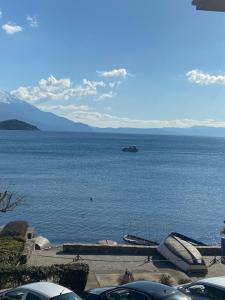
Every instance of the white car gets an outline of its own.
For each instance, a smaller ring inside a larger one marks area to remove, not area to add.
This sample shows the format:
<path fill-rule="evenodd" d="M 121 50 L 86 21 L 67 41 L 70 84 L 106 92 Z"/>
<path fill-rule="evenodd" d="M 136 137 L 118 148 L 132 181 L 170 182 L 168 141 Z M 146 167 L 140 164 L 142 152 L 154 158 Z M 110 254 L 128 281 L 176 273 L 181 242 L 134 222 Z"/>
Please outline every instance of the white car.
<path fill-rule="evenodd" d="M 24 285 L 16 288 L 10 289 L 5 291 L 0 294 L 0 299 L 24 300 L 81 300 L 81 298 L 73 292 L 70 290 L 62 286 L 53 283 L 47 282 L 36 282 L 38 283 L 33 283 Z"/>
<path fill-rule="evenodd" d="M 192 299 L 197 300 L 224 300 L 225 298 L 225 276 L 221 276 L 223 277 L 206 278 L 193 283 L 187 284 L 177 287 L 180 291 L 191 297 Z"/>

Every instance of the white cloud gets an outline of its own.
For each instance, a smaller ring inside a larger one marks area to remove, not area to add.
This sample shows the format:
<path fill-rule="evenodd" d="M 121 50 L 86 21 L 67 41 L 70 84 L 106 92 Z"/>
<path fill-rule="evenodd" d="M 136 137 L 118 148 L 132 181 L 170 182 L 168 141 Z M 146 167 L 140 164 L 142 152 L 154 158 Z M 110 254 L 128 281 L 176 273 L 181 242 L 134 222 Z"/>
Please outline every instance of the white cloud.
<path fill-rule="evenodd" d="M 199 70 L 190 70 L 186 75 L 189 81 L 200 85 L 215 85 L 213 84 L 225 85 L 225 75 L 215 75 L 209 74 Z"/>
<path fill-rule="evenodd" d="M 189 119 L 185 119 L 177 120 L 179 119 L 171 120 L 148 120 L 134 119 L 126 117 L 121 117 L 91 110 L 88 106 L 80 105 L 82 106 L 72 105 L 51 105 L 41 104 L 37 107 L 45 111 L 50 111 L 58 115 L 63 116 L 74 121 L 79 122 L 85 123 L 93 126 L 102 127 L 109 127 L 116 128 L 120 127 L 137 128 L 164 128 L 171 127 L 184 128 L 188 128 L 194 126 L 224 127 L 225 127 L 225 120 L 224 122 L 211 119 L 199 120 Z"/>
<path fill-rule="evenodd" d="M 16 33 L 24 31 L 22 30 L 24 29 L 20 26 L 15 24 L 9 23 L 2 25 L 2 29 L 8 34 L 12 35 Z"/>
<path fill-rule="evenodd" d="M 111 92 L 101 94 L 97 99 L 96 101 L 101 101 L 102 100 L 109 99 L 113 98 L 114 95 L 112 91 L 109 91 Z"/>
<path fill-rule="evenodd" d="M 71 98 L 76 98 L 90 96 L 98 96 L 98 88 L 105 88 L 106 86 L 103 81 L 91 81 L 83 78 L 82 84 L 74 85 L 70 79 L 66 78 L 58 79 L 51 75 L 46 79 L 41 79 L 36 86 L 30 87 L 31 86 L 25 87 L 20 87 L 17 89 L 12 91 L 11 94 L 15 95 L 21 99 L 32 102 L 38 101 L 42 99 L 63 100 L 67 100 Z"/>
<path fill-rule="evenodd" d="M 116 86 L 116 82 L 110 82 L 109 85 L 110 88 L 114 88 Z"/>
<path fill-rule="evenodd" d="M 105 109 L 104 110 L 108 111 L 112 110 L 112 107 L 108 106 L 107 106 L 103 108 Z"/>
<path fill-rule="evenodd" d="M 110 88 L 118 88 L 122 82 L 123 81 L 117 81 L 115 82 L 109 82 L 108 84 Z"/>
<path fill-rule="evenodd" d="M 28 23 L 29 26 L 33 28 L 38 28 L 39 26 L 39 24 L 36 17 L 35 16 L 31 17 L 33 16 L 27 16 L 26 19 Z"/>
<path fill-rule="evenodd" d="M 125 78 L 128 74 L 127 70 L 125 68 L 121 68 L 119 69 L 115 69 L 108 71 L 97 71 L 97 72 L 100 77 L 111 78 L 119 78 L 117 77 Z"/>
<path fill-rule="evenodd" d="M 0 18 L 1 18 L 3 14 L 1 10 L 0 11 Z"/>

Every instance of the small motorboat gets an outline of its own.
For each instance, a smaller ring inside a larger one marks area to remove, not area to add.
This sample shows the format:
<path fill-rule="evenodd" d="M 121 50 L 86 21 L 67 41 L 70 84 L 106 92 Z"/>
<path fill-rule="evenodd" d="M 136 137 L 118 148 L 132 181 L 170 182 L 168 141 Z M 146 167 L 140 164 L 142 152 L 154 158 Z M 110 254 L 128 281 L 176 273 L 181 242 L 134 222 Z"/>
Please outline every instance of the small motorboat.
<path fill-rule="evenodd" d="M 183 240 L 188 242 L 194 246 L 206 246 L 208 245 L 204 243 L 191 238 L 184 235 L 176 232 L 173 232 L 170 234 L 176 237 L 181 238 Z"/>
<path fill-rule="evenodd" d="M 138 152 L 138 150 L 136 146 L 134 145 L 130 145 L 132 146 L 125 147 L 121 150 L 124 152 Z"/>
<path fill-rule="evenodd" d="M 128 235 L 130 234 L 123 236 L 123 240 L 127 243 L 135 245 L 150 246 L 157 246 L 158 244 L 156 242 L 142 238 L 134 235 Z"/>
<path fill-rule="evenodd" d="M 160 254 L 167 260 L 185 272 L 190 273 L 202 273 L 206 274 L 208 271 L 206 264 L 202 256 L 195 246 L 187 241 L 180 238 L 172 233 L 159 245 L 157 249 Z"/>

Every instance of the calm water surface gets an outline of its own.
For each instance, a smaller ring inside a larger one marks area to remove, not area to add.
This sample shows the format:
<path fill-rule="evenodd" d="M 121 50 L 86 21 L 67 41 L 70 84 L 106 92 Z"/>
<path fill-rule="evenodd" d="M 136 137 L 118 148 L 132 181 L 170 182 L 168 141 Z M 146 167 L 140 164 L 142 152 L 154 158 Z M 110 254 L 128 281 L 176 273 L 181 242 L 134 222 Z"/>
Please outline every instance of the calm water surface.
<path fill-rule="evenodd" d="M 112 239 L 120 242 L 123 235 L 127 233 L 133 233 L 159 241 L 172 231 L 178 231 L 208 243 L 219 242 L 219 233 L 225 217 L 225 138 L 209 138 L 169 136 L 61 133 L 33 132 L 12 132 L 0 131 L 0 185 L 2 189 L 10 189 L 26 196 L 26 205 L 18 208 L 13 212 L 0 216 L 2 224 L 15 218 L 27 220 L 35 226 L 37 233 L 46 236 L 55 244 L 72 241 L 94 242 L 100 239 Z M 120 148 L 130 144 L 136 144 L 140 150 L 138 153 L 123 153 Z"/>

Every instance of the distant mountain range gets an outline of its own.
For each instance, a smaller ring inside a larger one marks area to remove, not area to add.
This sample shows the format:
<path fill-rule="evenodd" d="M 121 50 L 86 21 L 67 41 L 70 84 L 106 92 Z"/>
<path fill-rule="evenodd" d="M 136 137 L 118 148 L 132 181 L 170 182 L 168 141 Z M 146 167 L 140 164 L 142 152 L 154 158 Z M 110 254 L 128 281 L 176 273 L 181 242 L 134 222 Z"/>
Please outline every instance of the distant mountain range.
<path fill-rule="evenodd" d="M 134 134 L 145 134 L 164 135 L 177 135 L 194 136 L 225 137 L 225 127 L 221 127 L 217 128 L 215 127 L 197 126 L 192 126 L 194 127 L 186 128 L 99 128 L 93 127 L 93 131 L 97 132 L 108 133 L 113 133 Z"/>
<path fill-rule="evenodd" d="M 81 123 L 77 123 L 69 120 L 65 118 L 57 116 L 55 114 L 48 112 L 44 112 L 40 110 L 32 105 L 26 102 L 21 100 L 14 96 L 6 92 L 0 91 L 0 121 L 14 119 L 18 120 L 35 125 L 41 130 L 54 131 L 77 131 L 81 132 L 88 131 L 92 131 L 92 128 L 89 126 Z"/>
<path fill-rule="evenodd" d="M 102 128 L 92 127 L 88 125 L 81 123 L 72 121 L 49 112 L 44 112 L 30 104 L 17 98 L 9 93 L 0 90 L 0 121 L 11 120 L 16 120 L 24 122 L 31 124 L 35 126 L 41 130 L 48 131 L 62 131 L 85 132 L 119 133 L 128 134 L 145 134 L 168 135 L 179 135 L 200 136 L 204 136 L 225 137 L 225 127 L 213 128 L 215 127 L 196 126 L 189 128 L 150 128 L 146 129 L 142 128 Z"/>

